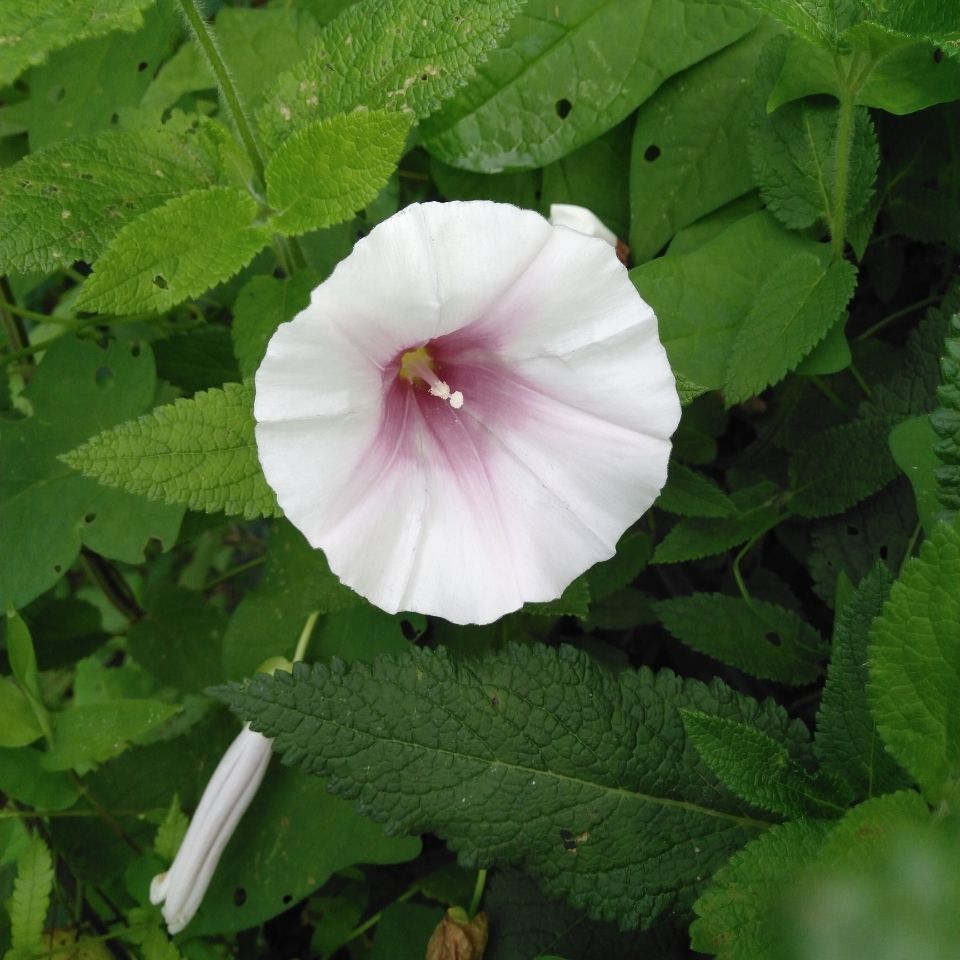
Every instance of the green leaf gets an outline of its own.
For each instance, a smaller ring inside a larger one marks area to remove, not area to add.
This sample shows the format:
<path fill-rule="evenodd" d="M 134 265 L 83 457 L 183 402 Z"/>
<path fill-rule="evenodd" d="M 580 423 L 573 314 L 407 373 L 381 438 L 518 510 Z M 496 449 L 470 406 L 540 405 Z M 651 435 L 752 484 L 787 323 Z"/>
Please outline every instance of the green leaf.
<path fill-rule="evenodd" d="M 593 566 L 585 575 L 589 588 L 588 602 L 604 598 L 632 582 L 648 563 L 652 549 L 652 541 L 650 535 L 637 530 L 629 530 L 619 539 L 614 557 Z"/>
<path fill-rule="evenodd" d="M 188 819 L 181 809 L 179 798 L 175 793 L 165 817 L 158 827 L 154 844 L 155 853 L 168 863 L 173 860 L 181 844 L 189 824 Z"/>
<path fill-rule="evenodd" d="M 941 384 L 937 391 L 939 406 L 929 418 L 929 424 L 938 439 L 932 449 L 934 456 L 942 465 L 935 473 L 935 495 L 940 504 L 948 510 L 951 520 L 960 506 L 960 312 L 951 316 L 948 334 L 944 343 L 944 354 L 941 360 Z M 918 489 L 918 506 L 922 495 Z"/>
<path fill-rule="evenodd" d="M 41 737 L 43 733 L 28 699 L 20 688 L 10 678 L 0 676 L 0 747 L 19 747 L 32 743 Z"/>
<path fill-rule="evenodd" d="M 0 749 L 0 790 L 9 797 L 38 811 L 57 811 L 71 808 L 79 796 L 79 788 L 65 773 L 47 771 L 41 766 L 43 755 L 39 750 L 22 747 L 18 749 Z"/>
<path fill-rule="evenodd" d="M 731 517 L 737 513 L 737 507 L 727 494 L 712 480 L 674 459 L 669 463 L 667 482 L 655 503 L 657 507 L 678 515 L 688 517 L 707 517 L 720 518 Z"/>
<path fill-rule="evenodd" d="M 951 0 L 900 0 L 895 4 L 886 4 L 870 12 L 869 18 L 878 22 L 887 29 L 899 32 L 909 36 L 922 37 L 938 44 L 948 52 L 956 55 L 960 50 L 960 27 L 957 20 L 955 7 Z"/>
<path fill-rule="evenodd" d="M 274 763 L 230 842 L 197 915 L 188 928 L 191 935 L 231 932 L 256 926 L 311 894 L 338 872 L 357 864 L 390 864 L 406 862 L 417 857 L 421 849 L 420 838 L 385 836 L 381 828 L 353 811 L 350 804 L 332 795 L 323 781 Z"/>
<path fill-rule="evenodd" d="M 0 47 L 0 88 L 9 84 L 27 67 L 41 63 L 52 51 L 84 39 L 115 31 L 134 31 L 143 24 L 142 10 L 150 5 L 151 0 L 77 0 L 65 3 L 58 0 L 34 0 L 30 3 L 12 4 L 4 7 L 4 42 Z"/>
<path fill-rule="evenodd" d="M 127 421 L 87 441 L 61 458 L 66 464 L 101 483 L 156 500 L 185 505 L 193 509 L 252 518 L 280 515 L 274 494 L 266 484 L 257 458 L 253 416 L 253 386 L 249 382 L 198 393 L 190 400 L 180 399 L 137 420 Z"/>
<path fill-rule="evenodd" d="M 136 109 L 158 65 L 173 52 L 180 38 L 182 27 L 174 3 L 153 3 L 143 11 L 143 27 L 134 32 L 118 31 L 73 43 L 65 49 L 54 52 L 45 65 L 33 68 L 25 78 L 31 94 L 24 104 L 31 150 L 38 150 L 56 141 L 91 136 L 119 123 L 122 113 L 125 117 Z M 79 3 L 73 2 L 76 17 L 89 16 L 89 5 L 81 12 Z M 104 0 L 93 0 L 99 5 Z"/>
<path fill-rule="evenodd" d="M 273 523 L 263 580 L 243 597 L 233 613 L 225 635 L 223 659 L 226 675 L 231 680 L 251 675 L 267 657 L 278 655 L 291 656 L 308 615 L 315 611 L 325 615 L 370 605 L 346 586 L 331 572 L 322 552 L 311 547 L 302 534 L 286 520 Z M 321 622 L 319 629 L 322 633 L 325 625 Z"/>
<path fill-rule="evenodd" d="M 945 960 L 953 955 L 960 940 L 960 916 L 954 907 L 960 896 L 960 836 L 955 819 L 931 820 L 913 793 L 884 797 L 883 801 L 910 799 L 913 811 L 903 811 L 899 820 L 878 826 L 873 822 L 862 822 L 846 833 L 843 853 L 822 864 L 815 860 L 798 884 L 782 900 L 773 920 L 782 930 L 783 949 L 775 960 L 820 960 L 827 957 L 843 957 L 847 960 Z M 860 837 L 869 838 L 865 848 Z M 878 835 L 880 842 L 868 842 Z"/>
<path fill-rule="evenodd" d="M 823 430 L 802 443 L 794 453 L 790 463 L 791 480 L 794 493 L 790 501 L 791 512 L 804 517 L 820 517 L 842 512 L 880 489 L 898 474 L 897 468 L 888 449 L 887 439 L 895 420 L 889 417 L 866 417 Z"/>
<path fill-rule="evenodd" d="M 375 198 L 395 169 L 410 128 L 410 116 L 401 113 L 375 110 L 331 116 L 302 127 L 289 136 L 272 156 L 266 168 L 267 198 L 275 212 L 270 219 L 270 228 L 285 234 L 299 234 L 345 221 Z"/>
<path fill-rule="evenodd" d="M 792 31 L 828 50 L 837 50 L 839 43 L 840 35 L 854 23 L 857 15 L 857 8 L 853 0 L 747 0 L 748 4 L 787 27 Z"/>
<path fill-rule="evenodd" d="M 832 326 L 826 335 L 796 367 L 794 372 L 804 376 L 816 376 L 836 373 L 848 368 L 852 360 L 852 354 L 845 332 L 847 314 L 845 314 Z"/>
<path fill-rule="evenodd" d="M 142 562 L 146 543 L 155 536 L 168 549 L 175 541 L 183 509 L 145 503 L 140 498 L 108 490 L 68 469 L 57 457 L 99 431 L 146 411 L 152 405 L 156 386 L 152 355 L 147 344 L 113 342 L 103 349 L 93 342 L 66 338 L 49 347 L 24 393 L 34 409 L 33 417 L 0 423 L 0 527 L 10 548 L 0 552 L 0 600 L 20 608 L 52 586 L 72 566 L 82 543 L 107 557 L 131 563 Z M 64 398 L 69 398 L 69 416 L 65 415 Z"/>
<path fill-rule="evenodd" d="M 929 532 L 940 519 L 947 518 L 938 499 L 938 494 L 944 487 L 938 484 L 938 477 L 956 473 L 955 469 L 943 469 L 935 451 L 937 447 L 937 436 L 931 422 L 931 417 L 921 415 L 901 422 L 893 428 L 889 437 L 889 448 L 896 464 L 909 480 L 914 492 L 918 513 L 924 530 Z"/>
<path fill-rule="evenodd" d="M 840 810 L 834 801 L 832 787 L 824 777 L 809 774 L 780 742 L 750 726 L 693 711 L 681 711 L 687 733 L 707 767 L 730 789 L 752 805 L 786 817 L 827 816 Z"/>
<path fill-rule="evenodd" d="M 79 259 L 92 261 L 126 222 L 188 190 L 215 183 L 219 178 L 215 149 L 217 142 L 214 125 L 206 123 L 188 132 L 167 129 L 130 133 L 110 133 L 56 143 L 0 171 L 0 272 L 50 271 Z"/>
<path fill-rule="evenodd" d="M 320 26 L 308 10 L 277 7 L 245 8 L 222 6 L 216 14 L 215 33 L 223 57 L 229 68 L 244 107 L 253 112 L 269 92 L 265 79 L 279 76 L 308 54 L 321 33 Z"/>
<path fill-rule="evenodd" d="M 742 161 L 742 153 L 759 94 L 756 77 L 758 56 L 772 34 L 770 29 L 764 26 L 669 80 L 638 109 L 630 160 L 631 252 L 636 263 L 651 259 L 678 231 L 752 189 L 754 184 L 749 168 Z"/>
<path fill-rule="evenodd" d="M 530 0 L 480 75 L 423 126 L 427 149 L 445 162 L 481 172 L 541 166 L 555 160 L 621 122 L 668 78 L 731 43 L 756 26 L 756 17 L 735 4 L 720 0 L 699 4 L 694 18 L 684 0 L 578 0 L 559 6 L 551 0 Z"/>
<path fill-rule="evenodd" d="M 551 203 L 582 205 L 590 210 L 620 238 L 625 241 L 630 232 L 629 189 L 629 160 L 632 123 L 628 120 L 543 168 L 539 194 L 531 206 L 538 206 L 548 216 Z M 492 175 L 503 177 L 534 176 L 532 171 L 523 173 Z"/>
<path fill-rule="evenodd" d="M 524 171 L 516 173 L 494 174 L 480 174 L 450 166 L 431 156 L 429 167 L 430 176 L 442 196 L 448 200 L 491 200 L 531 209 L 537 208 L 539 198 L 542 202 L 541 209 L 546 209 L 551 198 L 541 191 L 541 171 Z M 622 181 L 603 185 L 608 188 L 607 192 L 619 192 L 623 185 Z M 618 154 L 615 160 L 619 161 L 623 158 Z M 597 214 L 603 220 L 603 212 Z M 555 199 L 555 202 L 570 202 Z M 558 186 L 555 178 L 553 186 Z"/>
<path fill-rule="evenodd" d="M 157 366 L 158 377 L 182 389 L 186 396 L 241 379 L 239 369 L 234 357 L 231 333 L 224 325 L 207 324 L 152 343 Z"/>
<path fill-rule="evenodd" d="M 801 685 L 815 681 L 820 676 L 825 647 L 819 634 L 792 611 L 765 601 L 753 600 L 749 604 L 741 597 L 702 593 L 655 602 L 654 609 L 666 628 L 676 639 L 700 652 L 736 667 L 751 675 L 794 685 Z"/>
<path fill-rule="evenodd" d="M 85 773 L 92 766 L 118 756 L 136 739 L 177 713 L 181 707 L 146 699 L 120 699 L 72 706 L 55 717 L 54 745 L 44 756 L 41 764 L 44 769 L 52 771 L 75 769 Z"/>
<path fill-rule="evenodd" d="M 956 628 L 960 611 L 960 533 L 956 526 L 941 524 L 934 529 L 921 548 L 920 555 L 908 562 L 899 581 L 892 587 L 889 601 L 873 628 L 869 650 L 870 674 L 869 698 L 877 726 L 890 752 L 915 779 L 934 802 L 942 798 L 949 784 L 960 776 L 960 638 Z"/>
<path fill-rule="evenodd" d="M 323 29 L 322 34 L 307 56 L 279 77 L 256 116 L 267 147 L 276 148 L 290 133 L 318 119 L 351 112 L 356 109 L 409 111 L 421 118 L 432 112 L 476 71 L 476 65 L 505 32 L 507 23 L 521 5 L 516 0 L 436 0 L 428 5 L 412 0 L 361 0 L 348 7 Z"/>
<path fill-rule="evenodd" d="M 899 478 L 878 493 L 841 514 L 813 525 L 811 535 L 812 551 L 808 562 L 816 591 L 829 606 L 833 607 L 838 577 L 843 575 L 852 583 L 859 583 L 873 568 L 879 556 L 892 569 L 899 569 L 913 545 L 917 520 L 912 494 L 905 478 Z"/>
<path fill-rule="evenodd" d="M 233 309 L 234 317 L 231 329 L 235 353 L 243 378 L 253 377 L 263 358 L 268 341 L 280 324 L 291 319 L 308 306 L 312 289 L 317 286 L 319 279 L 312 271 L 301 271 L 288 278 L 280 279 L 269 276 L 255 276 L 243 286 L 237 296 Z"/>
<path fill-rule="evenodd" d="M 530 603 L 524 605 L 524 612 L 537 616 L 555 617 L 566 616 L 573 616 L 582 620 L 588 617 L 591 597 L 588 579 L 584 576 L 574 580 L 565 588 L 561 596 L 554 600 L 540 603 Z"/>
<path fill-rule="evenodd" d="M 812 100 L 801 100 L 786 104 L 754 124 L 749 141 L 749 155 L 755 178 L 767 207 L 789 228 L 804 228 L 822 219 L 828 226 L 836 220 L 836 193 L 839 174 L 836 163 L 839 114 L 836 105 Z M 865 107 L 854 110 L 847 177 L 846 220 L 850 221 L 864 209 L 873 192 L 879 160 L 879 150 L 873 125 Z"/>
<path fill-rule="evenodd" d="M 161 682 L 187 692 L 200 693 L 207 687 L 225 679 L 222 664 L 222 640 L 226 625 L 226 617 L 197 593 L 168 583 L 160 583 L 148 594 L 145 603 L 145 616 L 130 628 L 127 641 L 129 652 L 136 662 Z"/>
<path fill-rule="evenodd" d="M 49 849 L 38 832 L 31 836 L 29 844 L 17 860 L 17 873 L 10 909 L 12 951 L 17 960 L 35 955 L 41 952 L 45 924 L 54 882 L 53 863 Z"/>
<path fill-rule="evenodd" d="M 760 536 L 779 522 L 781 512 L 776 489 L 770 484 L 763 482 L 737 492 L 731 497 L 738 510 L 737 515 L 726 517 L 692 517 L 681 519 L 658 544 L 652 559 L 652 563 L 674 563 L 697 559 L 720 553 Z"/>
<path fill-rule="evenodd" d="M 823 770 L 849 786 L 852 796 L 858 800 L 906 786 L 902 772 L 884 748 L 867 702 L 868 656 L 868 640 L 871 626 L 880 613 L 889 593 L 892 578 L 883 563 L 878 563 L 859 585 L 853 596 L 838 612 L 835 623 L 831 657 L 817 718 L 817 729 L 814 746 Z"/>
<path fill-rule="evenodd" d="M 915 792 L 903 792 L 872 799 L 851 810 L 835 825 L 809 819 L 774 827 L 733 856 L 728 864 L 716 873 L 711 884 L 694 908 L 698 916 L 691 927 L 693 949 L 711 952 L 720 960 L 781 960 L 798 955 L 788 948 L 795 946 L 784 926 L 784 910 L 795 915 L 811 910 L 811 898 L 800 882 L 838 868 L 853 870 L 858 877 L 870 870 L 877 856 L 888 852 L 899 831 L 921 829 L 930 823 L 928 810 Z M 804 960 L 833 955 L 829 953 L 804 954 Z M 860 953 L 853 945 L 853 955 L 862 960 L 874 955 Z M 836 955 L 850 955 L 846 948 Z"/>
<path fill-rule="evenodd" d="M 6 650 L 10 663 L 14 678 L 27 700 L 40 728 L 49 740 L 51 734 L 49 716 L 45 707 L 39 681 L 39 675 L 33 641 L 29 629 L 20 616 L 13 609 L 8 609 L 6 620 Z"/>
<path fill-rule="evenodd" d="M 831 825 L 823 821 L 807 819 L 776 826 L 738 852 L 714 876 L 710 885 L 693 907 L 697 916 L 690 928 L 692 948 L 713 955 L 719 960 L 768 960 L 775 955 L 783 935 L 766 919 L 774 913 L 774 907 L 782 891 L 822 849 Z"/>
<path fill-rule="evenodd" d="M 729 357 L 739 331 L 765 281 L 786 259 L 801 253 L 809 253 L 825 262 L 828 254 L 824 246 L 785 229 L 767 212 L 760 212 L 742 218 L 707 242 L 685 254 L 669 254 L 633 269 L 630 276 L 642 296 L 654 309 L 658 317 L 661 337 L 673 368 L 681 375 L 707 389 L 720 389 L 726 381 Z"/>
<path fill-rule="evenodd" d="M 855 102 L 861 106 L 881 109 L 897 115 L 909 114 L 939 103 L 948 103 L 960 98 L 960 63 L 956 58 L 937 56 L 932 45 L 925 41 L 899 40 L 884 29 L 864 22 L 853 28 L 845 39 L 860 48 L 841 59 L 841 68 L 848 72 L 851 66 L 859 66 L 859 80 L 854 93 Z M 814 94 L 826 94 L 840 98 L 837 63 L 832 52 L 793 36 L 786 45 L 783 66 L 771 92 L 767 106 L 771 111 L 785 103 Z"/>
<path fill-rule="evenodd" d="M 84 284 L 75 305 L 80 310 L 111 313 L 162 312 L 188 298 L 196 296 L 238 272 L 270 239 L 270 229 L 255 222 L 258 212 L 257 204 L 247 193 L 231 187 L 214 187 L 189 192 L 143 214 L 130 222 L 114 237 L 97 262 L 93 273 Z"/>
<path fill-rule="evenodd" d="M 490 920 L 490 931 L 494 931 L 483 960 L 531 960 L 556 954 L 568 958 L 617 958 L 621 960 L 665 960 L 672 955 L 679 957 L 686 948 L 679 946 L 685 935 L 675 933 L 669 922 L 658 924 L 650 931 L 623 932 L 613 923 L 594 922 L 562 901 L 546 897 L 531 877 L 518 871 L 497 869 L 489 875 L 482 905 Z"/>
<path fill-rule="evenodd" d="M 731 405 L 744 401 L 779 381 L 799 363 L 827 334 L 836 323 L 853 293 L 857 275 L 856 268 L 846 260 L 838 260 L 826 267 L 820 258 L 810 253 L 800 253 L 786 260 L 765 279 L 757 292 L 749 313 L 738 330 L 730 356 L 724 388 L 726 402 Z"/>
<path fill-rule="evenodd" d="M 801 732 L 770 704 L 760 705 L 721 687 L 680 680 L 670 673 L 621 671 L 616 676 L 570 647 L 512 646 L 497 655 L 452 661 L 444 651 L 414 648 L 406 658 L 381 658 L 373 664 L 294 665 L 293 675 L 261 676 L 219 692 L 235 711 L 271 737 L 286 761 L 328 778 L 329 789 L 359 802 L 360 808 L 395 832 L 430 831 L 449 839 L 466 867 L 514 861 L 541 879 L 548 894 L 562 894 L 597 918 L 616 918 L 623 928 L 649 924 L 664 908 L 683 909 L 703 877 L 765 824 L 743 815 L 740 803 L 729 798 L 695 757 L 683 731 L 679 709 L 692 709 L 746 723 L 781 739 L 795 741 Z M 575 858 L 563 841 L 577 839 Z M 683 851 L 683 856 L 663 857 L 664 850 Z"/>

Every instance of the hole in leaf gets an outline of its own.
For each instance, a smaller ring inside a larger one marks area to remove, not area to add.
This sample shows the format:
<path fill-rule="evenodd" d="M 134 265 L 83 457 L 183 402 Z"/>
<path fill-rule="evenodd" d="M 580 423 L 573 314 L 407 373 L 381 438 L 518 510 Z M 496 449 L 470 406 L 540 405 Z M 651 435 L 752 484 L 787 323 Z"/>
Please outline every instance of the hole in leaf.
<path fill-rule="evenodd" d="M 888 545 L 882 545 L 879 550 L 879 555 L 882 560 L 886 561 L 888 556 Z"/>
<path fill-rule="evenodd" d="M 557 101 L 555 108 L 557 114 L 561 119 L 565 119 L 570 113 L 572 109 L 572 103 L 568 99 L 564 98 Z"/>
<path fill-rule="evenodd" d="M 62 101 L 65 96 L 65 88 L 62 86 L 55 86 L 49 90 L 48 95 L 50 102 L 56 103 Z"/>
<path fill-rule="evenodd" d="M 137 68 L 138 72 L 143 72 L 147 68 L 148 64 L 146 61 L 141 61 Z"/>
<path fill-rule="evenodd" d="M 494 709 L 498 709 L 500 705 L 500 699 L 496 696 L 492 696 L 490 699 L 490 704 Z"/>
<path fill-rule="evenodd" d="M 576 850 L 577 846 L 576 838 L 572 831 L 565 829 L 561 829 L 559 832 L 562 844 L 565 850 L 571 851 Z"/>
<path fill-rule="evenodd" d="M 781 637 L 776 632 L 770 631 L 765 634 L 765 639 L 772 645 L 776 647 L 780 646 L 782 642 Z"/>
<path fill-rule="evenodd" d="M 282 898 L 282 904 L 286 905 L 292 902 L 293 898 L 291 894 L 285 894 Z"/>
<path fill-rule="evenodd" d="M 110 120 L 110 124 L 114 125 L 118 124 L 119 120 L 119 114 L 115 112 L 111 115 Z"/>
<path fill-rule="evenodd" d="M 62 566 L 59 564 L 55 564 L 53 568 L 56 573 L 59 574 L 62 572 Z"/>
<path fill-rule="evenodd" d="M 99 386 L 103 386 L 112 381 L 114 375 L 112 369 L 108 366 L 105 365 L 98 367 L 95 373 L 95 383 Z"/>
<path fill-rule="evenodd" d="M 658 159 L 661 154 L 659 146 L 652 144 L 645 149 L 644 158 L 647 162 L 652 162 Z"/>
<path fill-rule="evenodd" d="M 141 355 L 142 349 L 140 344 L 135 342 L 136 343 L 131 344 L 130 353 L 132 357 L 137 358 Z"/>
<path fill-rule="evenodd" d="M 944 54 L 943 50 L 940 48 L 936 48 L 933 53 L 933 58 L 935 63 L 939 63 L 943 60 Z"/>
<path fill-rule="evenodd" d="M 284 269 L 280 266 L 276 266 L 273 271 L 273 278 L 280 280 L 286 279 L 287 275 Z"/>
<path fill-rule="evenodd" d="M 247 898 L 247 891 L 242 887 L 238 887 L 234 890 L 233 897 L 234 904 L 239 907 L 245 903 Z"/>
<path fill-rule="evenodd" d="M 86 172 L 81 172 L 80 175 L 80 179 L 86 181 L 92 181 L 94 178 L 93 174 Z"/>
<path fill-rule="evenodd" d="M 91 523 L 95 520 L 97 516 L 95 512 L 88 512 L 84 517 L 85 523 Z"/>
<path fill-rule="evenodd" d="M 162 275 L 158 274 L 153 279 L 153 284 L 160 289 L 168 289 L 168 284 L 166 278 Z"/>

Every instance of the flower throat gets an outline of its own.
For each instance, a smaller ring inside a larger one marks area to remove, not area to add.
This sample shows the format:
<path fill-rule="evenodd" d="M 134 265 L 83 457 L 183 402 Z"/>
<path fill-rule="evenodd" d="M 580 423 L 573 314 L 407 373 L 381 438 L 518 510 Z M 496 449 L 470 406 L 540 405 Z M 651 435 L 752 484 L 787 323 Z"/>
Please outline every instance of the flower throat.
<path fill-rule="evenodd" d="M 401 357 L 398 376 L 412 383 L 419 381 L 427 385 L 432 396 L 447 401 L 454 410 L 458 410 L 463 406 L 464 398 L 461 391 L 452 391 L 447 383 L 439 379 L 434 371 L 434 362 L 425 345 L 415 349 L 406 351 Z"/>

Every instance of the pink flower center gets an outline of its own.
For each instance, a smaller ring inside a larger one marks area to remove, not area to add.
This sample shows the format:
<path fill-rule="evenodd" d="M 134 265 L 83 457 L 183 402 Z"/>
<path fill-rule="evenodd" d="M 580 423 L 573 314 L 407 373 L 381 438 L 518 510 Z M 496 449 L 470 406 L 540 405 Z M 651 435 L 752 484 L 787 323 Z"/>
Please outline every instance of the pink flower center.
<path fill-rule="evenodd" d="M 415 385 L 419 383 L 427 385 L 429 394 L 442 400 L 448 401 L 453 410 L 458 410 L 463 406 L 464 398 L 462 392 L 458 390 L 451 391 L 449 384 L 438 377 L 435 371 L 435 362 L 425 345 L 402 353 L 397 376 Z"/>

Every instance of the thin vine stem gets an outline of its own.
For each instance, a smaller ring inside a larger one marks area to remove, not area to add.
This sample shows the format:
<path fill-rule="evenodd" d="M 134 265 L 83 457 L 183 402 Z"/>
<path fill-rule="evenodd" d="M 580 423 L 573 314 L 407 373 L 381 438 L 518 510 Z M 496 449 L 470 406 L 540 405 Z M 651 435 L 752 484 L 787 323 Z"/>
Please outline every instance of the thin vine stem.
<path fill-rule="evenodd" d="M 308 616 L 298 641 L 293 658 L 294 663 L 302 661 L 305 657 L 315 626 L 320 615 L 319 611 L 313 611 Z"/>
<path fill-rule="evenodd" d="M 253 167 L 255 175 L 261 185 L 265 183 L 265 162 L 244 109 L 237 90 L 219 50 L 211 28 L 202 15 L 196 0 L 178 0 L 188 24 L 217 80 L 220 92 L 238 135 Z"/>

